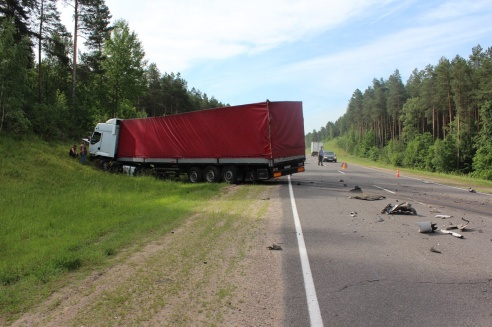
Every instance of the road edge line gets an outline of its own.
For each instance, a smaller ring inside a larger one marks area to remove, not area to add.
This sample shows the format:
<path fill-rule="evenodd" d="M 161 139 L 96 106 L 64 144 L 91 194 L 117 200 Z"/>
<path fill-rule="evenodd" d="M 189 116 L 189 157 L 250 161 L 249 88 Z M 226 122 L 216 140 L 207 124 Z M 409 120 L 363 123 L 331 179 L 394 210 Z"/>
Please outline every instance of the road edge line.
<path fill-rule="evenodd" d="M 297 237 L 304 282 L 305 289 L 310 320 L 310 326 L 315 327 L 322 327 L 323 324 L 315 288 L 310 266 L 306 247 L 303 235 L 300 221 L 296 205 L 290 176 L 288 176 L 289 186 L 289 191 L 292 209 L 296 231 Z"/>

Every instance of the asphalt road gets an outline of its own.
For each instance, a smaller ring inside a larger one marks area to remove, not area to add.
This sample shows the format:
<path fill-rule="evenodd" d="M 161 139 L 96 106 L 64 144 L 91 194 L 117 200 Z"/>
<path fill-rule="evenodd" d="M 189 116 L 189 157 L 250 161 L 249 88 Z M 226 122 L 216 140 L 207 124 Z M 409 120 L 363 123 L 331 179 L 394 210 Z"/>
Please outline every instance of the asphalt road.
<path fill-rule="evenodd" d="M 492 196 L 407 177 L 400 171 L 400 176 L 349 164 L 347 169 L 342 169 L 341 163 L 328 163 L 319 167 L 313 158 L 307 158 L 306 172 L 293 175 L 290 179 L 295 206 L 291 203 L 288 179 L 282 179 L 281 195 L 283 203 L 283 274 L 287 287 L 284 301 L 286 308 L 284 326 L 492 326 Z M 416 222 L 432 221 L 439 229 L 444 226 L 463 223 L 462 217 L 470 221 L 466 230 L 461 232 L 463 239 L 440 233 L 420 233 Z M 380 212 L 389 204 L 395 205 L 406 201 L 416 209 L 417 215 L 402 214 L 388 215 Z M 318 321 L 311 297 L 308 304 L 305 287 L 312 278 L 319 315 Z M 299 247 L 299 236 L 303 237 L 310 271 L 303 270 Z M 382 200 L 369 201 L 352 198 L 361 195 L 384 196 Z M 296 209 L 302 232 L 296 232 L 295 212 Z M 358 185 L 363 193 L 350 192 Z M 453 217 L 442 219 L 435 215 L 448 215 Z"/>

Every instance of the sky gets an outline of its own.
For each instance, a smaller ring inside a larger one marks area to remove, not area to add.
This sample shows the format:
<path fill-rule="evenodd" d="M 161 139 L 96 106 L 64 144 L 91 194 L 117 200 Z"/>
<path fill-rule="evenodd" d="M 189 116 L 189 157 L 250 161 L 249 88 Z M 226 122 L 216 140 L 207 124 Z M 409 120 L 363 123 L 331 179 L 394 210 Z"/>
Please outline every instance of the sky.
<path fill-rule="evenodd" d="M 443 56 L 450 60 L 458 55 L 468 60 L 474 46 L 480 45 L 484 50 L 492 46 L 492 0 L 252 0 L 105 0 L 114 20 L 125 19 L 130 29 L 136 33 L 143 46 L 148 63 L 155 63 L 162 74 L 179 73 L 188 83 L 188 89 L 194 88 L 223 103 L 234 105 L 271 101 L 303 101 L 305 134 L 336 120 L 345 114 L 349 100 L 356 89 L 363 91 L 372 84 L 373 78 L 386 79 L 398 69 L 405 84 L 414 69 L 422 70 L 429 64 L 436 65 Z M 71 16 L 68 8 L 62 8 L 64 21 L 68 30 L 73 32 Z"/>

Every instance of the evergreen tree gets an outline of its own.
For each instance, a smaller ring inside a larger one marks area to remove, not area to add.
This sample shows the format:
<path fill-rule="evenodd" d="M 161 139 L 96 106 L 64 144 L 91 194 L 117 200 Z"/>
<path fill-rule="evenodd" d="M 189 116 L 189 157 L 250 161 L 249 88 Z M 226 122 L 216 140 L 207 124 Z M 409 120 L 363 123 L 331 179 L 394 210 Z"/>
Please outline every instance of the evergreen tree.
<path fill-rule="evenodd" d="M 487 101 L 481 108 L 480 112 L 482 119 L 481 129 L 477 141 L 477 151 L 473 159 L 473 176 L 485 179 L 492 180 L 492 108 L 492 101 Z"/>
<path fill-rule="evenodd" d="M 66 33 L 65 27 L 60 23 L 60 14 L 57 8 L 57 0 L 34 0 L 33 3 L 34 7 L 32 11 L 33 15 L 33 24 L 36 31 L 35 35 L 37 39 L 38 70 L 38 103 L 42 103 L 42 61 L 43 63 L 42 52 L 43 48 L 46 48 L 47 40 L 56 30 L 58 35 Z M 57 41 L 54 38 L 52 42 Z"/>
<path fill-rule="evenodd" d="M 388 91 L 387 98 L 387 107 L 388 113 L 391 118 L 392 122 L 392 137 L 400 138 L 402 127 L 400 117 L 403 106 L 407 98 L 406 91 L 401 79 L 401 76 L 398 70 L 394 70 L 396 71 L 389 77 L 387 84 Z"/>
<path fill-rule="evenodd" d="M 107 41 L 104 51 L 107 58 L 102 64 L 109 87 L 111 99 L 111 112 L 108 113 L 113 117 L 120 117 L 124 118 L 138 115 L 135 107 L 139 98 L 144 94 L 145 88 L 144 70 L 146 63 L 144 59 L 145 53 L 139 40 L 135 32 L 131 32 L 126 21 L 122 20 L 118 20 L 115 24 L 111 36 Z"/>
<path fill-rule="evenodd" d="M 13 20 L 3 20 L 0 26 L 0 123 L 0 133 L 5 129 L 17 133 L 26 132 L 30 124 L 24 113 L 23 107 L 28 91 L 27 86 L 28 70 L 27 68 L 30 57 L 30 41 L 26 35 L 19 43 L 16 39 L 17 34 Z"/>

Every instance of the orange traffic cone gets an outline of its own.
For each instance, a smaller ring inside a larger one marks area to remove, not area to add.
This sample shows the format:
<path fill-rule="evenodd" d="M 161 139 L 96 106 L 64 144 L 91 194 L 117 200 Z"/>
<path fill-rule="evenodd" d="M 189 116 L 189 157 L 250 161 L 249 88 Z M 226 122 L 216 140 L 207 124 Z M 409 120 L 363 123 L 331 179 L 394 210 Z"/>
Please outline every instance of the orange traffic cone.
<path fill-rule="evenodd" d="M 347 168 L 347 164 L 344 162 L 343 161 L 342 168 L 342 169 L 346 169 Z"/>
<path fill-rule="evenodd" d="M 399 178 L 400 177 L 400 173 L 399 169 L 397 169 L 396 176 L 397 177 Z"/>

